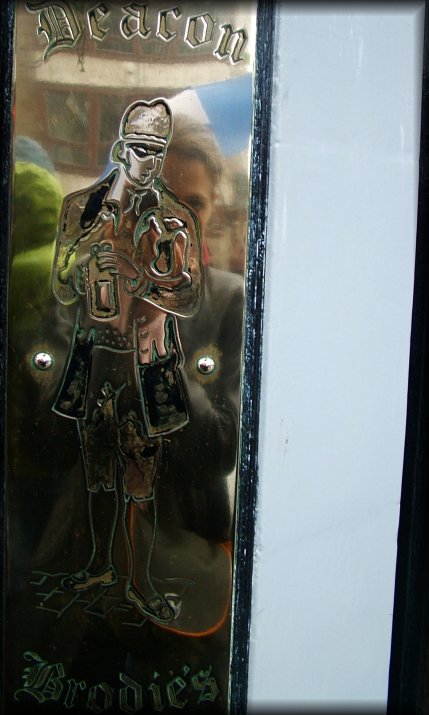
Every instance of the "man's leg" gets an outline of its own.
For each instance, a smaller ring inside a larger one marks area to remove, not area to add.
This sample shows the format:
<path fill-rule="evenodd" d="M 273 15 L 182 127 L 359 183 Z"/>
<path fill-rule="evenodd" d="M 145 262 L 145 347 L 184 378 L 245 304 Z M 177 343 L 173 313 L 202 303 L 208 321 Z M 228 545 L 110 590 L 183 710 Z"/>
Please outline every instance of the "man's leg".
<path fill-rule="evenodd" d="M 99 585 L 109 586 L 116 582 L 117 578 L 112 562 L 112 550 L 118 515 L 117 473 L 118 469 L 116 447 L 118 430 L 114 420 L 100 421 L 96 424 L 82 420 L 79 425 L 79 432 L 81 440 L 88 491 L 88 506 L 92 545 L 91 556 L 86 566 L 80 571 L 65 577 L 62 582 L 63 587 L 73 591 L 87 590 Z"/>
<path fill-rule="evenodd" d="M 78 572 L 65 577 L 62 582 L 63 587 L 76 591 L 84 591 L 99 585 L 108 586 L 114 584 L 117 580 L 116 572 L 112 562 L 112 554 L 113 540 L 116 528 L 118 513 L 118 501 L 116 489 L 107 491 L 101 488 L 96 492 L 89 492 L 88 500 L 90 525 L 92 540 L 92 551 L 90 559 L 85 568 Z"/>
<path fill-rule="evenodd" d="M 175 614 L 173 609 L 167 602 L 163 594 L 158 591 L 151 578 L 151 561 L 155 543 L 157 527 L 156 500 L 156 476 L 162 448 L 162 438 L 149 438 L 142 434 L 135 416 L 131 412 L 121 425 L 121 445 L 123 460 L 123 486 L 125 506 L 124 522 L 129 558 L 129 577 L 126 596 L 143 613 L 158 622 L 165 623 L 171 621 Z"/>
<path fill-rule="evenodd" d="M 174 619 L 175 611 L 158 590 L 151 577 L 151 561 L 156 539 L 156 496 L 154 492 L 153 497 L 144 501 L 129 500 L 125 511 L 125 525 L 129 554 L 129 579 L 127 589 L 127 598 L 145 615 L 160 623 L 167 623 Z"/>
<path fill-rule="evenodd" d="M 118 497 L 116 489 L 110 490 L 105 490 L 101 486 L 97 492 L 89 492 L 89 515 L 93 548 L 91 557 L 86 568 L 87 571 L 93 574 L 101 573 L 112 567 L 112 550 L 118 515 Z"/>

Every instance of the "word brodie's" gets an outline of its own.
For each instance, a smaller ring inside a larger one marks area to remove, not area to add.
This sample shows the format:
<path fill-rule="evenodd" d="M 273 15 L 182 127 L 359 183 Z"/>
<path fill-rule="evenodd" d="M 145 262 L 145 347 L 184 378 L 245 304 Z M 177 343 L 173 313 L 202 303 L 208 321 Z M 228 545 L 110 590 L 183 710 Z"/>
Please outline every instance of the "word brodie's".
<path fill-rule="evenodd" d="M 41 705 L 45 703 L 56 703 L 66 708 L 83 707 L 95 713 L 101 713 L 114 707 L 125 713 L 131 714 L 141 711 L 148 712 L 147 707 L 151 707 L 150 712 L 162 712 L 166 707 L 181 710 L 195 707 L 203 703 L 214 703 L 219 695 L 219 688 L 216 680 L 212 673 L 212 667 L 192 673 L 188 665 L 183 666 L 181 675 L 172 676 L 167 682 L 161 682 L 160 674 L 155 672 L 149 685 L 145 687 L 124 673 L 119 673 L 120 686 L 115 688 L 105 682 L 89 686 L 85 681 L 67 677 L 62 663 L 50 664 L 33 651 L 25 651 L 23 658 L 29 665 L 24 667 L 22 676 L 23 684 L 14 694 L 14 700 L 21 702 L 31 700 Z"/>

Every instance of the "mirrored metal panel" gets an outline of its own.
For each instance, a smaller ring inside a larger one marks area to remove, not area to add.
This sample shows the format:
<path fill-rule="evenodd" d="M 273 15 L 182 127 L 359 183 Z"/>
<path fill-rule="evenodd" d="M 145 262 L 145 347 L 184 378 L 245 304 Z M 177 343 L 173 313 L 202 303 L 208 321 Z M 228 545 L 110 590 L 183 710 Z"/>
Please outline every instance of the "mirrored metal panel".
<path fill-rule="evenodd" d="M 13 127 L 13 169 L 9 275 L 5 580 L 4 712 L 194 712 L 228 712 L 232 609 L 243 326 L 249 202 L 256 12 L 254 4 L 183 2 L 173 7 L 155 3 L 29 2 L 16 3 Z"/>

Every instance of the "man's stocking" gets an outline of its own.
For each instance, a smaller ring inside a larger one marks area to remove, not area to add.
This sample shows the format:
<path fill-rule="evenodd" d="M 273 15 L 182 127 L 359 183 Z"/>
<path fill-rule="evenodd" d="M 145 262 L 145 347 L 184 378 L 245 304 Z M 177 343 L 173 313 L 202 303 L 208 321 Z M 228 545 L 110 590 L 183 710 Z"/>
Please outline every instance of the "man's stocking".
<path fill-rule="evenodd" d="M 112 564 L 112 548 L 118 515 L 118 498 L 116 490 L 105 490 L 101 486 L 97 492 L 89 492 L 89 514 L 93 548 L 91 557 L 86 568 L 87 571 L 93 574 L 97 574 L 107 570 Z"/>
<path fill-rule="evenodd" d="M 129 581 L 127 589 L 127 597 L 143 614 L 160 623 L 167 623 L 172 620 L 175 614 L 173 609 L 159 590 L 151 574 L 151 560 L 155 545 L 156 531 L 156 499 L 155 494 L 152 498 L 142 501 L 129 500 L 125 516 L 125 523 L 129 552 Z"/>
<path fill-rule="evenodd" d="M 117 580 L 117 575 L 112 562 L 112 548 L 118 513 L 118 500 L 116 490 L 104 490 L 101 486 L 97 492 L 89 492 L 88 502 L 89 508 L 89 516 L 92 539 L 92 554 L 86 567 L 80 571 L 65 577 L 62 581 L 62 586 L 68 590 L 79 591 L 85 591 L 98 586 L 112 586 Z"/>

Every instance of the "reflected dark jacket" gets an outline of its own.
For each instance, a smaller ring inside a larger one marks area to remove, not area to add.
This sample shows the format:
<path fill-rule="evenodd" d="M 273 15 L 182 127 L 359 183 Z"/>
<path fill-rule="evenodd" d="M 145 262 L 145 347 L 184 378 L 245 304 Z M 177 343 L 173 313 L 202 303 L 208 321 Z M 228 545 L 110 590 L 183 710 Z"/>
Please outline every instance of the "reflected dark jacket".
<path fill-rule="evenodd" d="M 243 280 L 236 274 L 209 267 L 205 271 L 205 292 L 199 312 L 193 319 L 178 321 L 185 362 L 184 370 L 190 406 L 190 419 L 187 426 L 165 439 L 164 457 L 157 489 L 160 518 L 162 522 L 179 521 L 187 528 L 206 538 L 222 541 L 230 540 L 231 517 L 229 488 L 234 487 L 234 475 L 228 484 L 228 477 L 235 469 L 237 454 L 243 312 Z M 200 374 L 197 367 L 198 359 L 205 356 L 213 357 L 216 369 L 209 375 Z"/>

